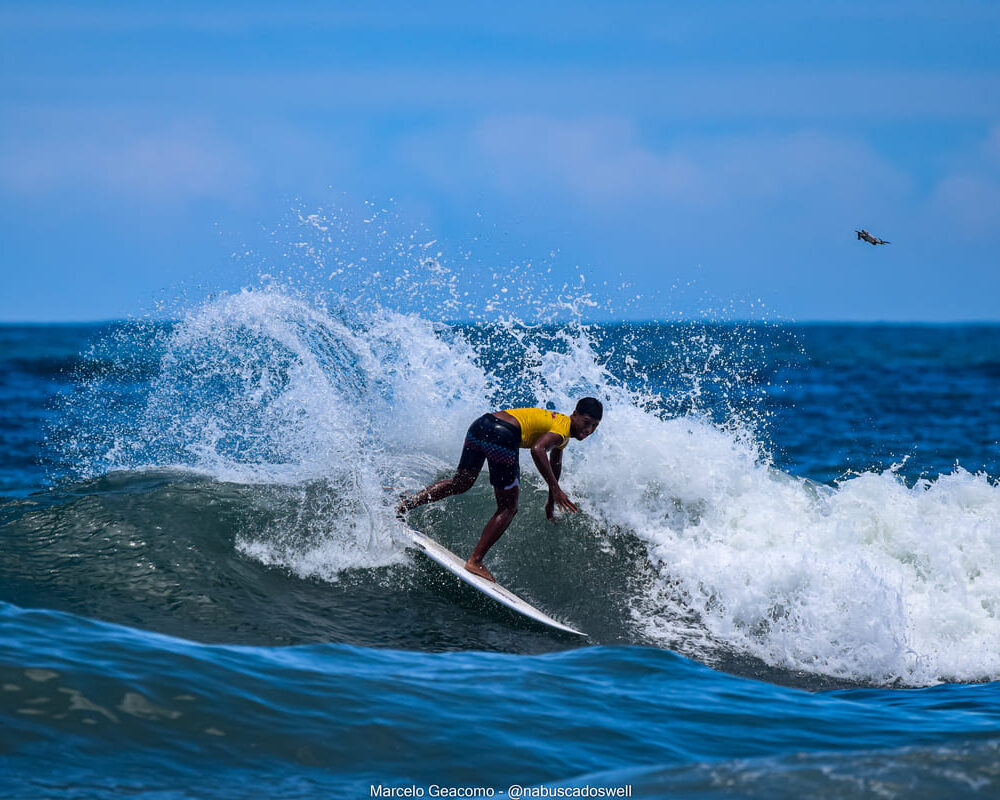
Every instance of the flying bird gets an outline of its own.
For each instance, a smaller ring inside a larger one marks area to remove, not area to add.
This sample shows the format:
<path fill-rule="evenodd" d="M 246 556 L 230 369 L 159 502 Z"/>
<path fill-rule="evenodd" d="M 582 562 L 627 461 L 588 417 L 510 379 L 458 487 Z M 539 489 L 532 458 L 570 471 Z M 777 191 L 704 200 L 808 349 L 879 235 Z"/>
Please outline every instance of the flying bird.
<path fill-rule="evenodd" d="M 864 229 L 859 230 L 855 230 L 858 240 L 863 240 L 873 245 L 885 245 L 891 243 L 875 236 Z"/>

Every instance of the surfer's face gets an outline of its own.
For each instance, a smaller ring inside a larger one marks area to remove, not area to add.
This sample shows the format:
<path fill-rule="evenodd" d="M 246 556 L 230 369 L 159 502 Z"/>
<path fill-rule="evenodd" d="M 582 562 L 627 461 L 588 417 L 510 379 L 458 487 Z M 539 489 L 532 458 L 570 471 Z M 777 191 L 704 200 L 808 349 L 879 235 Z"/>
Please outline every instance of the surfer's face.
<path fill-rule="evenodd" d="M 587 414 L 577 414 L 575 413 L 571 415 L 571 436 L 581 441 L 586 438 L 595 431 L 600 422 Z"/>

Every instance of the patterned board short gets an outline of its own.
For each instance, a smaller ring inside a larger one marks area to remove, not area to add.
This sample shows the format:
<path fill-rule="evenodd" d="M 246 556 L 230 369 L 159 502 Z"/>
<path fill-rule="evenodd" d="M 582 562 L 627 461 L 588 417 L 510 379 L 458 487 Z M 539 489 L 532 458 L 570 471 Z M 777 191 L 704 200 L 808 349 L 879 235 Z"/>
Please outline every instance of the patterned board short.
<path fill-rule="evenodd" d="M 478 419 L 469 427 L 459 463 L 458 469 L 472 471 L 478 475 L 485 460 L 489 466 L 490 482 L 494 487 L 509 489 L 519 484 L 519 456 L 520 432 L 517 426 L 487 413 Z"/>

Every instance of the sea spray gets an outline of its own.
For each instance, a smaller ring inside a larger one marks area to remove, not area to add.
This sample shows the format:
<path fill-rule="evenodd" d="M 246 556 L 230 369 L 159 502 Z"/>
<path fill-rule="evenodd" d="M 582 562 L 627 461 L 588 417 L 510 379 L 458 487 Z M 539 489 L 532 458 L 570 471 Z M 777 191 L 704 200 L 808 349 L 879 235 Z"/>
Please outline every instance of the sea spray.
<path fill-rule="evenodd" d="M 340 580 L 347 572 L 407 563 L 391 512 L 397 492 L 422 486 L 454 469 L 466 425 L 485 409 L 536 404 L 568 411 L 582 393 L 604 400 L 606 416 L 596 436 L 567 450 L 563 485 L 585 511 L 580 520 L 564 520 L 558 536 L 590 537 L 612 548 L 626 538 L 644 560 L 604 579 L 627 586 L 634 633 L 619 632 L 627 640 L 673 648 L 710 663 L 747 655 L 779 669 L 879 684 L 989 679 L 1000 675 L 996 597 L 1000 595 L 1000 490 L 990 478 L 959 469 L 909 485 L 891 471 L 867 471 L 826 486 L 776 470 L 768 450 L 766 396 L 773 378 L 765 359 L 770 330 L 737 324 L 595 325 L 581 320 L 591 295 L 563 287 L 542 304 L 525 271 L 508 270 L 519 290 L 495 293 L 481 308 L 485 319 L 450 324 L 437 320 L 443 298 L 465 297 L 465 290 L 443 274 L 436 250 L 396 285 L 416 304 L 424 268 L 435 274 L 427 312 L 395 309 L 387 295 L 341 294 L 320 297 L 273 283 L 216 296 L 189 307 L 177 321 L 118 335 L 119 350 L 144 368 L 117 374 L 113 364 L 94 373 L 72 400 L 84 422 L 65 442 L 64 459 L 94 473 L 169 467 L 252 488 L 269 521 L 241 529 L 235 544 L 244 555 L 303 577 Z M 515 539 L 523 514 L 498 554 L 514 579 L 535 567 L 516 558 L 530 541 Z M 429 511 L 433 522 L 471 502 L 488 510 L 487 488 Z M 545 488 L 526 460 L 522 504 L 536 501 Z M 535 299 L 530 312 L 497 314 L 505 297 Z M 550 568 L 582 571 L 567 550 Z"/>

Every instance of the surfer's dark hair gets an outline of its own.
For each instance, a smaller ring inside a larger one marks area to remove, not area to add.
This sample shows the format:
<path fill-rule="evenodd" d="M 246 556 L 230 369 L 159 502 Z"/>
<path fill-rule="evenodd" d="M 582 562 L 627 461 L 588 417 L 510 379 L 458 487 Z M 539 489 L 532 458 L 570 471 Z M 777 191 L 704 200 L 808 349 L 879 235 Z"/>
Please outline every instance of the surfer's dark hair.
<path fill-rule="evenodd" d="M 584 397 L 578 401 L 574 413 L 587 415 L 598 421 L 602 420 L 603 412 L 603 407 L 601 402 L 595 398 L 591 397 Z"/>

